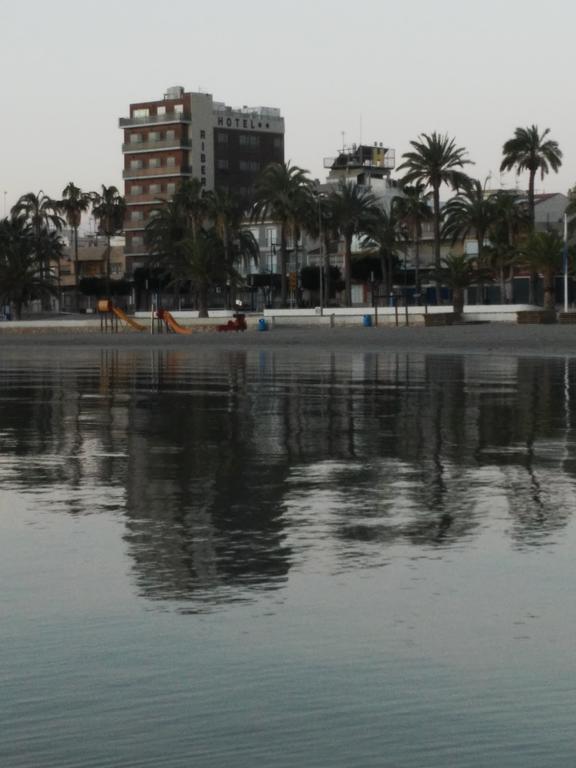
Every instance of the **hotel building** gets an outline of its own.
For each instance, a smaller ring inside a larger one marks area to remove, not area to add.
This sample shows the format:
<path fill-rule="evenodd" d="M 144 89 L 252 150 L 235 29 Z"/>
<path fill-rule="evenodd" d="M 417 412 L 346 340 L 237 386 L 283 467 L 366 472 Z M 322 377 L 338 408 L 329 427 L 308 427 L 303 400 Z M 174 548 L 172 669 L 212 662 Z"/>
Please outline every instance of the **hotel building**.
<path fill-rule="evenodd" d="M 125 194 L 127 206 L 127 216 L 125 225 L 126 253 L 132 266 L 138 266 L 138 257 L 146 255 L 144 232 L 151 211 L 160 199 L 170 198 L 184 179 L 197 178 L 207 190 L 220 189 L 248 195 L 260 171 L 270 162 L 284 162 L 284 121 L 279 109 L 266 107 L 251 107 L 234 108 L 213 100 L 212 94 L 187 92 L 180 86 L 167 89 L 163 99 L 130 104 L 129 117 L 121 118 L 119 124 L 124 132 L 123 146 Z"/>

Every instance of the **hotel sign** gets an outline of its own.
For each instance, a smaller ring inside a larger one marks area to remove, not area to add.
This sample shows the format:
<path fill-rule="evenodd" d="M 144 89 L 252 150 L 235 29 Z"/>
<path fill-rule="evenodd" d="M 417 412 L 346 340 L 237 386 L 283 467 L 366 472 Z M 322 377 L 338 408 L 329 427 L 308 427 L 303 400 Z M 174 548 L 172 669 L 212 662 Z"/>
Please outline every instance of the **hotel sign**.
<path fill-rule="evenodd" d="M 243 130 L 274 130 L 279 132 L 283 132 L 283 128 L 279 125 L 280 121 L 278 118 L 273 119 L 273 123 L 271 126 L 270 118 L 263 117 L 225 116 L 218 116 L 216 122 L 218 127 Z"/>

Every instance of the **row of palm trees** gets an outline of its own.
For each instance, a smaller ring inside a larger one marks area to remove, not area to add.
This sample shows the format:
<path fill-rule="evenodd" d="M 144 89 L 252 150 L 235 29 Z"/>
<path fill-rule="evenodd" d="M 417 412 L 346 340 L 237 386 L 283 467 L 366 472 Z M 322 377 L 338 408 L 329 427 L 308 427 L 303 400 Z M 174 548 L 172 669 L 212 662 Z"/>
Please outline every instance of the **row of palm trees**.
<path fill-rule="evenodd" d="M 78 234 L 82 217 L 90 208 L 98 224 L 99 232 L 106 237 L 106 285 L 109 293 L 111 238 L 122 230 L 125 216 L 125 202 L 115 186 L 102 186 L 101 192 L 85 192 L 70 181 L 62 192 L 61 199 L 54 199 L 42 192 L 23 194 L 11 209 L 10 216 L 0 222 L 0 298 L 3 303 L 14 305 L 16 316 L 20 315 L 23 305 L 35 298 L 42 298 L 44 309 L 49 307 L 51 295 L 57 292 L 57 281 L 52 265 L 60 260 L 63 253 L 63 244 L 60 234 L 66 223 L 73 231 L 73 247 L 76 277 L 74 303 L 78 309 Z"/>
<path fill-rule="evenodd" d="M 344 304 L 352 304 L 351 269 L 353 239 L 359 236 L 364 253 L 378 254 L 386 290 L 391 288 L 394 262 L 411 242 L 414 250 L 417 294 L 420 288 L 419 246 L 425 221 L 433 221 L 434 265 L 438 296 L 441 276 L 447 276 L 447 265 L 441 262 L 441 242 L 447 238 L 457 240 L 474 234 L 478 243 L 478 256 L 475 262 L 477 282 L 483 280 L 488 265 L 498 272 L 503 291 L 506 274 L 518 260 L 520 240 L 534 232 L 535 179 L 561 167 L 562 153 L 556 141 L 549 138 L 549 129 L 517 128 L 512 138 L 504 144 L 501 169 L 528 173 L 528 199 L 503 191 L 489 196 L 480 182 L 467 176 L 466 167 L 471 164 L 465 149 L 448 136 L 436 132 L 420 135 L 403 156 L 398 171 L 403 173 L 399 193 L 385 210 L 370 189 L 344 180 L 325 193 L 304 170 L 289 163 L 268 165 L 258 177 L 252 201 L 240 201 L 227 192 L 204 192 L 198 180 L 184 181 L 172 199 L 157 202 L 145 231 L 151 264 L 165 272 L 176 289 L 190 284 L 196 293 L 201 314 L 205 314 L 210 286 L 227 284 L 229 305 L 239 279 L 238 264 L 258 260 L 258 246 L 249 228 L 250 221 L 270 221 L 280 228 L 280 301 L 284 307 L 288 300 L 287 269 L 290 243 L 298 243 L 303 232 L 318 240 L 324 259 L 324 274 L 329 279 L 331 245 L 339 240 L 343 246 Z M 0 271 L 22 258 L 22 249 L 16 243 L 24 243 L 30 270 L 36 265 L 35 291 L 50 284 L 52 258 L 65 220 L 73 231 L 75 270 L 78 276 L 78 232 L 82 216 L 91 207 L 102 234 L 107 238 L 106 279 L 107 293 L 110 286 L 110 238 L 124 227 L 125 202 L 115 187 L 102 187 L 101 193 L 86 193 L 70 182 L 56 201 L 41 193 L 23 195 L 11 210 L 11 220 L 3 222 L 4 234 L 0 239 Z M 442 207 L 439 193 L 443 186 L 455 191 L 455 196 Z M 0 291 L 6 300 L 9 279 L 0 272 Z M 535 264 L 524 247 L 524 264 Z"/>
<path fill-rule="evenodd" d="M 419 294 L 420 277 L 419 248 L 424 221 L 433 220 L 434 264 L 439 302 L 439 277 L 442 273 L 441 244 L 446 238 L 459 239 L 473 234 L 478 242 L 477 265 L 483 269 L 492 261 L 498 265 L 502 290 L 504 294 L 504 269 L 518 262 L 520 238 L 534 233 L 535 215 L 535 178 L 560 169 L 562 154 L 558 143 L 549 137 L 549 128 L 541 133 L 536 125 L 525 128 L 517 128 L 513 137 L 504 143 L 501 169 L 528 173 L 528 197 L 503 191 L 489 195 L 481 183 L 467 174 L 464 169 L 471 163 L 464 148 L 457 145 L 454 139 L 436 132 L 419 136 L 403 156 L 398 171 L 403 172 L 401 190 L 388 210 L 383 210 L 370 190 L 351 183 L 342 182 L 326 195 L 321 194 L 302 169 L 289 165 L 273 165 L 265 168 L 257 185 L 252 217 L 269 218 L 280 225 L 280 246 L 282 287 L 281 300 L 286 303 L 286 261 L 288 236 L 297 240 L 301 230 L 317 236 L 321 229 L 325 237 L 342 239 L 344 260 L 345 304 L 351 304 L 351 267 L 352 243 L 355 235 L 362 235 L 363 248 L 378 251 L 382 261 L 382 272 L 390 286 L 393 260 L 410 240 L 415 250 L 416 290 Z M 446 206 L 441 206 L 440 191 L 443 185 L 456 193 Z M 531 279 L 530 299 L 533 304 L 535 279 Z"/>

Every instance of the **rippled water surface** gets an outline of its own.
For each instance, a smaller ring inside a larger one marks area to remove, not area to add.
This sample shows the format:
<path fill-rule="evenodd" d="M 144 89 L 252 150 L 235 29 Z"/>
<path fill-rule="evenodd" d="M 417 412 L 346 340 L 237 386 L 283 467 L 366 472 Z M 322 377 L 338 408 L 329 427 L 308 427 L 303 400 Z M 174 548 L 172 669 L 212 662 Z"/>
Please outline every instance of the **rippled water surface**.
<path fill-rule="evenodd" d="M 576 752 L 576 534 L 576 362 L 564 360 L 320 353 L 71 351 L 12 351 L 0 359 L 0 765 L 7 768 L 272 767 L 333 768 L 560 767 L 574 765 Z"/>

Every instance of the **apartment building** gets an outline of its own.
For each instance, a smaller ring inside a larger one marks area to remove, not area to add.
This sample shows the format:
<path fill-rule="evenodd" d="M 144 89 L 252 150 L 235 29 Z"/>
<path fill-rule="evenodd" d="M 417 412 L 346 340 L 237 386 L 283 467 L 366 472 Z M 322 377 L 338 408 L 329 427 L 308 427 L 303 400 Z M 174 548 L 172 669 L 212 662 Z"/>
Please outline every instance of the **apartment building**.
<path fill-rule="evenodd" d="M 184 179 L 197 178 L 207 190 L 217 189 L 232 191 L 240 195 L 249 194 L 260 171 L 270 162 L 284 162 L 284 120 L 278 108 L 250 107 L 233 108 L 214 100 L 211 94 L 199 92 L 186 92 L 179 86 L 168 89 L 162 99 L 131 104 L 128 117 L 120 119 L 119 124 L 125 133 L 123 142 L 125 195 L 127 204 L 126 233 L 126 253 L 135 267 L 139 256 L 145 256 L 144 231 L 151 212 L 159 200 L 171 197 Z"/>

